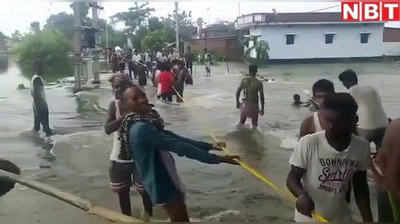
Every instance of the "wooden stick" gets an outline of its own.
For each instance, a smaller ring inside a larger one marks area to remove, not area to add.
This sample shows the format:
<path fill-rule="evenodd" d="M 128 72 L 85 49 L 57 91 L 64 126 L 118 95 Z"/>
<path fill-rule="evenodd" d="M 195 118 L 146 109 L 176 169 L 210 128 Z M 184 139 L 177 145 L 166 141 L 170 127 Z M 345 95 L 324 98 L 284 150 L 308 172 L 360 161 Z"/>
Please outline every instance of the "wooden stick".
<path fill-rule="evenodd" d="M 142 220 L 127 216 L 103 207 L 94 205 L 91 201 L 84 199 L 70 193 L 64 192 L 58 189 L 46 184 L 31 180 L 26 180 L 26 179 L 14 174 L 0 169 L 0 177 L 4 177 L 10 180 L 30 188 L 60 200 L 76 207 L 87 212 L 89 214 L 97 215 L 106 219 L 114 222 L 131 223 L 143 223 Z"/>
<path fill-rule="evenodd" d="M 185 102 L 184 99 L 175 88 L 176 87 L 172 87 L 175 92 L 177 95 L 182 101 L 183 102 Z"/>

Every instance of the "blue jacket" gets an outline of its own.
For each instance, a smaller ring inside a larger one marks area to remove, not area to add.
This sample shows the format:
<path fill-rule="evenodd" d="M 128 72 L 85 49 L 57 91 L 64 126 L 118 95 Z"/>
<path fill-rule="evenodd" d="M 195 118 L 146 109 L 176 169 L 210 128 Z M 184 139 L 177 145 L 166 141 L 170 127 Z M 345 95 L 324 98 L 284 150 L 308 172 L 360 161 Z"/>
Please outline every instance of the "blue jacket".
<path fill-rule="evenodd" d="M 177 135 L 169 131 L 157 129 L 155 126 L 148 122 L 140 121 L 132 125 L 129 130 L 129 135 L 130 149 L 135 160 L 137 171 L 142 181 L 146 191 L 154 204 L 162 204 L 167 203 L 175 197 L 178 192 L 178 190 L 173 181 L 170 177 L 161 159 L 160 150 L 165 150 L 176 153 L 180 156 L 185 156 L 205 163 L 214 164 L 221 163 L 217 156 L 208 152 L 212 149 L 212 145 L 208 143 L 188 139 Z"/>

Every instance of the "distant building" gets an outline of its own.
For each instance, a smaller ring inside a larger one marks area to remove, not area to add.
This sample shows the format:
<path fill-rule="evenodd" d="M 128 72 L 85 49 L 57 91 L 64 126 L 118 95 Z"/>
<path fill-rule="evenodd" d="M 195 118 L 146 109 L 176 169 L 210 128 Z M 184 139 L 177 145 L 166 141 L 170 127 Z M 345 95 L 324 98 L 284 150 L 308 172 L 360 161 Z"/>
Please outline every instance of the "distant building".
<path fill-rule="evenodd" d="M 186 52 L 187 46 L 191 46 L 192 52 L 202 52 L 206 48 L 211 52 L 219 56 L 225 57 L 228 60 L 241 60 L 243 53 L 243 49 L 240 44 L 238 40 L 238 36 L 233 24 L 213 24 L 203 29 L 199 29 L 197 37 L 190 40 L 186 40 L 184 43 Z"/>
<path fill-rule="evenodd" d="M 385 27 L 384 30 L 383 34 L 384 50 L 384 55 L 387 56 L 400 56 L 400 28 L 393 28 Z"/>
<path fill-rule="evenodd" d="M 236 29 L 250 36 L 258 36 L 258 40 L 265 40 L 269 45 L 269 59 L 274 60 L 303 59 L 321 59 L 344 58 L 357 58 L 380 57 L 384 54 L 383 34 L 384 22 L 342 22 L 340 13 L 323 12 L 307 13 L 278 13 L 255 13 L 238 17 L 236 23 Z M 253 43 L 250 41 L 247 47 L 251 47 Z M 254 56 L 256 52 L 251 52 L 250 55 Z"/>

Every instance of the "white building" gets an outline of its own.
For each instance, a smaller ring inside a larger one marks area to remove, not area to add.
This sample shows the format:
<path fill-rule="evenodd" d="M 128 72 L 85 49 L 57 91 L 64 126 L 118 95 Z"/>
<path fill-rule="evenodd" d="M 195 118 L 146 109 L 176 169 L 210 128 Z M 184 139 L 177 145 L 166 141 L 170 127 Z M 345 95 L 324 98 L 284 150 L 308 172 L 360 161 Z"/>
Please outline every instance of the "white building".
<path fill-rule="evenodd" d="M 384 55 L 383 32 L 384 26 L 384 22 L 341 22 L 341 13 L 260 13 L 245 15 L 238 17 L 235 27 L 250 36 L 258 36 L 257 40 L 263 40 L 267 42 L 269 46 L 269 59 L 274 60 L 303 59 L 353 58 L 379 57 Z M 250 56 L 254 57 L 255 52 L 251 52 Z M 249 48 L 253 43 L 249 42 Z"/>

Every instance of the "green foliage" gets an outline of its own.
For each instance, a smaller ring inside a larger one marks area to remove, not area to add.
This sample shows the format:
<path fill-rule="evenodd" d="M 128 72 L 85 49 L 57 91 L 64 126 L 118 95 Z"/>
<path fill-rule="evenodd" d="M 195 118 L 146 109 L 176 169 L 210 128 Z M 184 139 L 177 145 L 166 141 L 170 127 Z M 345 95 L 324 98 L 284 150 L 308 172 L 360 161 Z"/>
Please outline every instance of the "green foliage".
<path fill-rule="evenodd" d="M 163 30 L 158 30 L 148 33 L 144 39 L 142 39 L 141 44 L 141 45 L 144 50 L 151 50 L 156 51 L 160 50 L 165 47 L 165 43 L 167 42 L 165 38 L 166 38 L 165 34 Z"/>
<path fill-rule="evenodd" d="M 36 21 L 35 21 L 30 24 L 30 28 L 32 32 L 39 32 L 40 30 L 40 23 Z"/>
<path fill-rule="evenodd" d="M 1 32 L 0 33 L 0 46 L 3 45 L 5 45 L 6 44 L 6 40 L 9 38 Z"/>
<path fill-rule="evenodd" d="M 13 34 L 12 32 L 11 39 L 16 42 L 17 42 L 21 41 L 23 36 L 22 35 L 17 29 Z"/>
<path fill-rule="evenodd" d="M 47 29 L 58 30 L 63 33 L 63 34 L 67 39 L 72 40 L 74 31 L 74 20 L 73 15 L 65 13 L 66 12 L 62 12 L 55 15 L 52 15 L 48 18 L 45 26 L 44 29 Z"/>
<path fill-rule="evenodd" d="M 145 20 L 150 14 L 154 9 L 148 7 L 148 2 L 143 3 L 139 4 L 138 2 L 135 2 L 135 6 L 128 9 L 128 11 L 124 12 L 120 12 L 116 14 L 111 17 L 113 23 L 122 22 L 123 22 L 126 27 L 125 31 L 129 34 L 133 34 L 134 32 L 138 30 Z"/>
<path fill-rule="evenodd" d="M 27 34 L 23 39 L 13 50 L 13 52 L 16 56 L 19 64 L 22 69 L 24 75 L 31 77 L 35 71 L 34 70 L 34 64 L 37 64 L 42 68 L 43 76 L 52 81 L 62 76 L 72 74 L 72 63 L 71 59 L 68 55 L 71 50 L 70 42 L 61 32 L 53 30 L 45 30 L 37 33 Z"/>

